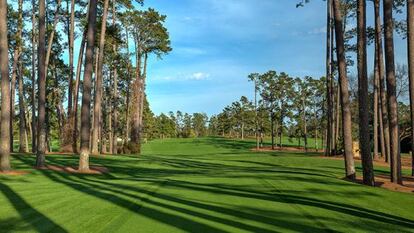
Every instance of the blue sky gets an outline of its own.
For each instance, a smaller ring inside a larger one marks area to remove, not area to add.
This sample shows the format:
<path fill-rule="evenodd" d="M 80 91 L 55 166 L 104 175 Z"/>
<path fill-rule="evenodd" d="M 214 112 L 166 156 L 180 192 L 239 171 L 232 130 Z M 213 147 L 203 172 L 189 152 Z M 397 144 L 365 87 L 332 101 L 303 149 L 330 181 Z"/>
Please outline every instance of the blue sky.
<path fill-rule="evenodd" d="M 170 33 L 173 51 L 161 60 L 151 59 L 148 69 L 148 83 L 147 92 L 152 110 L 157 114 L 164 112 L 180 110 L 186 112 L 204 112 L 210 115 L 218 113 L 227 105 L 244 95 L 251 98 L 253 93 L 253 85 L 247 81 L 247 75 L 254 72 L 264 72 L 271 69 L 279 72 L 284 71 L 295 77 L 311 76 L 319 77 L 324 75 L 326 6 L 324 1 L 313 1 L 305 7 L 296 9 L 296 0 L 146 0 L 144 7 L 153 7 L 167 16 L 166 25 Z M 402 63 L 406 55 L 404 42 L 398 39 L 396 43 L 397 53 L 397 63 Z"/>

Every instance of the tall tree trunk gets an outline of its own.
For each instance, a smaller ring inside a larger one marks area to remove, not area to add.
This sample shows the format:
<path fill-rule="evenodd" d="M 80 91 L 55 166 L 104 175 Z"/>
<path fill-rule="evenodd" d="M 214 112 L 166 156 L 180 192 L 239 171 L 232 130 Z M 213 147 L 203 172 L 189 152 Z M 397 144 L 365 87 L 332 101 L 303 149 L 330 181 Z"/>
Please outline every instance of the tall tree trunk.
<path fill-rule="evenodd" d="M 148 57 L 148 53 L 145 53 L 144 56 L 144 63 L 141 88 L 140 97 L 140 105 L 139 110 L 140 108 L 139 121 L 139 134 L 140 134 L 139 138 L 142 138 L 143 126 L 143 118 L 145 105 L 144 107 L 144 101 L 146 94 L 146 85 L 147 67 Z"/>
<path fill-rule="evenodd" d="M 332 67 L 331 46 L 331 35 L 332 13 L 331 8 L 332 0 L 327 0 L 327 29 L 326 36 L 327 34 L 326 43 L 326 85 L 327 93 L 326 91 L 327 111 L 327 136 L 325 156 L 330 156 L 332 151 L 332 143 L 331 141 L 333 132 L 332 128 L 333 122 L 332 115 L 333 117 L 332 95 L 331 84 L 332 80 L 331 65 Z"/>
<path fill-rule="evenodd" d="M 117 66 L 114 67 L 113 76 L 114 74 L 113 81 L 114 79 L 113 88 L 113 116 L 113 147 L 112 154 L 117 154 L 118 150 L 118 146 L 117 148 L 118 142 L 118 137 L 117 133 L 118 129 L 118 114 L 117 110 L 118 102 L 118 80 Z M 113 26 L 116 26 L 116 1 L 114 0 L 113 3 L 113 11 L 112 16 L 113 14 L 112 20 Z M 117 47 L 116 43 L 114 43 L 113 48 L 114 54 L 117 55 Z"/>
<path fill-rule="evenodd" d="M 305 100 L 303 98 L 303 115 L 304 131 L 304 148 L 307 153 L 308 147 L 307 130 L 307 126 L 306 111 Z"/>
<path fill-rule="evenodd" d="M 98 64 L 97 63 L 98 70 L 96 76 L 96 81 L 94 99 L 94 104 L 93 108 L 94 114 L 93 113 L 94 120 L 94 124 L 92 128 L 92 149 L 91 154 L 99 154 L 99 142 L 98 138 L 99 132 L 99 128 L 101 124 L 102 100 L 102 71 L 103 67 L 105 38 L 106 30 L 107 18 L 108 12 L 109 0 L 105 0 L 104 5 L 102 19 L 101 30 L 99 43 L 99 47 Z"/>
<path fill-rule="evenodd" d="M 73 86 L 74 66 L 74 43 L 75 23 L 75 0 L 71 0 L 71 4 L 70 9 L 71 9 L 70 18 L 70 22 L 68 25 L 68 31 L 69 29 L 68 38 L 69 44 L 68 48 L 69 52 L 69 80 L 68 101 L 68 105 L 67 116 L 69 117 L 68 122 L 70 122 L 71 121 L 70 116 L 72 115 L 73 101 L 72 94 L 73 96 Z"/>
<path fill-rule="evenodd" d="M 361 155 L 363 172 L 363 183 L 366 185 L 373 186 L 375 185 L 374 178 L 373 167 L 373 163 L 371 155 L 370 137 L 369 122 L 369 111 L 368 80 L 367 65 L 366 42 L 366 0 L 358 0 L 357 3 L 358 4 L 357 9 L 357 43 L 358 51 L 357 55 L 358 59 L 358 85 L 359 107 L 359 138 Z"/>
<path fill-rule="evenodd" d="M 14 150 L 14 145 L 13 147 L 14 141 L 14 129 L 13 125 L 15 116 L 15 97 L 16 81 L 18 65 L 20 54 L 19 50 L 16 46 L 13 57 L 12 74 L 11 80 L 10 83 L 11 95 L 10 99 L 11 103 L 10 105 L 11 109 L 10 116 L 10 149 L 12 153 Z"/>
<path fill-rule="evenodd" d="M 135 71 L 136 78 L 133 85 L 133 101 L 134 105 L 131 132 L 131 140 L 129 144 L 129 148 L 133 154 L 140 154 L 141 143 L 140 132 L 140 105 L 141 101 L 140 100 L 141 95 L 140 94 L 142 90 L 141 69 L 142 52 L 140 47 L 140 43 L 135 37 L 134 42 L 135 42 L 136 60 L 136 73 Z"/>
<path fill-rule="evenodd" d="M 376 107 L 374 106 L 374 110 L 377 108 L 378 113 L 377 117 L 379 125 L 379 136 L 381 147 L 381 155 L 387 159 L 389 150 L 389 142 L 388 117 L 387 118 L 388 112 L 386 109 L 386 97 L 384 85 L 384 66 L 382 57 L 383 57 L 381 21 L 380 16 L 380 0 L 374 0 L 374 6 L 375 28 L 375 40 L 374 47 L 375 45 L 374 74 L 374 91 L 376 91 L 376 98 L 374 92 L 374 105 L 376 101 L 378 106 Z M 375 149 L 374 151 L 374 157 L 375 155 Z M 375 128 L 375 121 L 374 126 Z M 374 145 L 375 147 L 375 140 Z"/>
<path fill-rule="evenodd" d="M 32 111 L 32 119 L 31 123 L 32 131 L 31 137 L 32 135 L 32 153 L 35 153 L 37 150 L 37 133 L 36 127 L 37 129 L 36 112 L 36 76 L 35 71 L 36 73 L 36 60 L 35 56 L 36 50 L 35 22 L 36 18 L 35 4 L 35 0 L 32 0 L 32 53 L 32 71 L 31 75 L 32 87 L 31 99 Z"/>
<path fill-rule="evenodd" d="M 378 159 L 378 142 L 379 136 L 378 131 L 379 103 L 379 97 L 378 93 L 379 87 L 378 88 L 379 82 L 379 74 L 378 65 L 377 52 L 375 49 L 374 55 L 375 59 L 374 66 L 374 78 L 373 82 L 374 86 L 373 101 L 373 147 L 374 145 L 373 152 L 373 157 L 374 159 Z"/>
<path fill-rule="evenodd" d="M 125 31 L 126 35 L 126 47 L 128 60 L 127 69 L 128 74 L 127 72 L 126 83 L 127 81 L 126 88 L 126 101 L 125 106 L 126 104 L 125 119 L 126 125 L 123 145 L 124 153 L 126 152 L 125 148 L 127 147 L 129 139 L 130 112 L 130 103 L 129 105 L 130 99 L 130 94 L 131 76 L 132 72 L 131 71 L 130 57 L 129 46 L 129 39 L 128 30 L 126 27 Z"/>
<path fill-rule="evenodd" d="M 45 61 L 45 42 L 46 38 L 45 36 L 46 32 L 45 17 L 45 0 L 39 0 L 39 23 L 38 55 L 38 86 L 39 90 L 38 99 L 38 118 L 37 133 L 38 131 L 37 140 L 38 144 L 37 150 L 36 167 L 45 167 L 46 138 L 45 112 L 46 96 L 46 84 Z"/>
<path fill-rule="evenodd" d="M 383 133 L 385 148 L 385 152 L 384 150 L 386 162 L 390 161 L 390 138 L 389 121 L 388 112 L 387 105 L 388 107 L 387 95 L 385 87 L 385 69 L 383 60 L 384 54 L 383 55 L 382 31 L 380 11 L 380 0 L 374 0 L 375 20 L 375 28 L 376 40 L 378 55 L 379 77 L 380 99 L 382 116 L 383 126 L 382 124 L 383 129 Z"/>
<path fill-rule="evenodd" d="M 27 141 L 27 135 L 26 120 L 26 116 L 24 99 L 23 80 L 23 75 L 21 71 L 18 79 L 19 91 L 19 152 L 23 153 L 27 153 L 28 152 Z M 21 69 L 22 71 L 22 67 L 20 65 Z"/>
<path fill-rule="evenodd" d="M 87 42 L 86 47 L 85 66 L 83 84 L 82 106 L 81 113 L 81 143 L 80 150 L 79 167 L 79 171 L 89 171 L 89 153 L 90 129 L 91 125 L 90 122 L 91 94 L 92 78 L 94 58 L 94 53 L 95 31 L 97 8 L 97 0 L 90 0 L 89 3 L 88 26 L 87 29 Z"/>
<path fill-rule="evenodd" d="M 23 19 L 23 0 L 19 0 L 18 3 L 18 21 L 17 26 L 16 41 L 16 45 L 13 57 L 13 66 L 12 70 L 11 87 L 11 107 L 10 128 L 10 144 L 11 142 L 10 148 L 12 152 L 14 148 L 13 145 L 14 139 L 13 132 L 14 134 L 13 126 L 13 122 L 15 118 L 15 97 L 16 83 L 16 79 L 18 75 L 18 73 L 20 58 L 22 51 L 22 41 Z"/>
<path fill-rule="evenodd" d="M 412 176 L 414 176 L 414 0 L 407 0 L 407 27 L 408 31 L 407 35 L 408 47 L 408 61 L 409 71 L 410 99 L 411 121 L 411 144 L 412 166 Z"/>
<path fill-rule="evenodd" d="M 399 143 L 399 136 L 398 113 L 398 106 L 396 92 L 396 84 L 394 56 L 393 19 L 393 0 L 384 0 L 384 7 L 383 5 L 384 13 L 384 22 L 385 34 L 384 38 L 385 48 L 386 76 L 387 85 L 388 103 L 388 109 L 390 128 L 390 147 L 391 177 L 391 181 L 395 183 L 402 184 L 401 165 L 401 161 Z"/>
<path fill-rule="evenodd" d="M 10 93 L 9 70 L 8 47 L 8 41 L 7 34 L 8 36 L 7 21 L 7 0 L 1 0 L 0 3 L 0 63 L 1 85 L 1 108 L 0 139 L 0 171 L 7 171 L 11 169 L 10 160 Z"/>
<path fill-rule="evenodd" d="M 72 119 L 71 127 L 72 137 L 72 148 L 74 152 L 78 152 L 77 140 L 78 142 L 78 102 L 80 87 L 80 79 L 83 61 L 86 43 L 86 33 L 83 33 L 83 35 L 79 52 L 78 61 L 77 66 L 75 83 L 74 88 L 74 95 Z"/>
<path fill-rule="evenodd" d="M 341 90 L 342 121 L 343 129 L 344 151 L 345 164 L 346 176 L 349 179 L 354 180 L 356 175 L 355 174 L 355 170 L 353 154 L 352 147 L 352 130 L 351 111 L 350 106 L 348 84 L 346 63 L 344 41 L 344 37 L 342 25 L 342 14 L 340 10 L 340 0 L 333 0 L 334 15 L 335 23 L 335 33 L 337 52 L 337 56 L 339 76 L 339 83 Z"/>

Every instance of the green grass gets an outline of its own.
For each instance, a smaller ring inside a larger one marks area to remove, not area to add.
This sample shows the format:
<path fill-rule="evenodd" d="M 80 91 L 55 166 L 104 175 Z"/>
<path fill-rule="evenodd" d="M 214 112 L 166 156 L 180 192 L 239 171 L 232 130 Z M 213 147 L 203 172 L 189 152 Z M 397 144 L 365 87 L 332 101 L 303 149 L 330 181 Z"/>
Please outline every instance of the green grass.
<path fill-rule="evenodd" d="M 282 136 L 282 145 L 285 147 L 304 147 L 304 138 L 299 139 L 297 138 L 291 138 L 286 136 Z M 320 150 L 322 150 L 322 139 L 318 138 L 315 142 L 315 138 L 311 137 L 312 138 L 308 138 L 308 148 L 313 149 L 317 148 L 316 147 Z M 263 144 L 266 146 L 271 146 L 271 137 L 267 136 L 265 138 L 264 136 Z M 244 139 L 251 142 L 255 142 L 257 140 L 254 138 L 251 137 Z M 275 137 L 275 145 L 277 146 L 279 142 L 279 137 Z"/>
<path fill-rule="evenodd" d="M 13 157 L 13 168 L 32 172 L 28 175 L 12 177 L 0 175 L 0 232 L 196 232 L 204 233 L 215 232 L 399 232 L 414 232 L 414 194 L 398 193 L 379 188 L 368 187 L 343 181 L 343 161 L 319 158 L 314 154 L 292 153 L 256 153 L 248 150 L 255 144 L 250 141 L 239 141 L 216 138 L 198 139 L 174 139 L 153 141 L 144 146 L 143 155 L 139 157 L 125 156 L 98 158 L 91 158 L 91 164 L 107 166 L 112 173 L 105 175 L 71 175 L 57 172 L 33 170 L 34 156 L 17 155 Z M 77 157 L 55 155 L 47 158 L 49 164 L 66 165 L 76 165 Z M 377 168 L 377 172 L 388 173 L 385 168 Z"/>

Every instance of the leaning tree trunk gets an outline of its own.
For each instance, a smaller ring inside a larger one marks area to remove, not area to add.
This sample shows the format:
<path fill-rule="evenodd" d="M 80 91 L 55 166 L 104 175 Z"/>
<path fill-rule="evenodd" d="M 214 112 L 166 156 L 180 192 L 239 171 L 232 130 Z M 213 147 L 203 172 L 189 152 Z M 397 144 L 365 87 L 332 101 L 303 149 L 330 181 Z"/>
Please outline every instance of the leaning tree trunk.
<path fill-rule="evenodd" d="M 93 112 L 94 122 L 92 129 L 91 154 L 99 154 L 99 142 L 98 138 L 99 132 L 99 128 L 101 124 L 102 100 L 102 74 L 104 55 L 105 36 L 106 32 L 106 28 L 107 18 L 108 12 L 109 0 L 105 0 L 104 3 L 102 19 L 101 30 L 99 44 L 99 51 L 97 69 L 95 89 L 94 100 Z"/>
<path fill-rule="evenodd" d="M 37 127 L 38 129 L 37 142 L 38 142 L 36 163 L 36 167 L 45 167 L 46 137 L 45 113 L 46 95 L 46 84 L 45 61 L 45 36 L 46 32 L 45 17 L 45 0 L 39 0 L 39 23 L 38 55 L 38 86 L 39 90 L 38 99 L 38 123 Z"/>
<path fill-rule="evenodd" d="M 81 143 L 80 148 L 79 167 L 79 171 L 89 171 L 89 157 L 90 129 L 91 125 L 90 122 L 91 94 L 92 78 L 94 58 L 94 46 L 96 30 L 95 27 L 96 23 L 97 5 L 97 0 L 90 0 L 89 3 L 88 26 L 87 29 L 87 40 L 85 62 L 85 67 L 83 83 L 82 107 L 81 110 Z"/>
<path fill-rule="evenodd" d="M 81 44 L 79 52 L 77 68 L 76 72 L 76 76 L 74 88 L 73 109 L 72 117 L 72 121 L 70 124 L 71 127 L 70 130 L 71 135 L 66 136 L 69 138 L 72 137 L 71 144 L 72 142 L 72 148 L 73 152 L 77 152 L 78 150 L 77 142 L 78 140 L 78 102 L 80 87 L 80 83 L 81 69 L 83 61 L 85 49 L 86 41 L 86 33 L 83 34 L 83 35 Z"/>
<path fill-rule="evenodd" d="M 342 120 L 343 131 L 344 149 L 345 167 L 346 173 L 346 177 L 349 179 L 354 180 L 356 175 L 355 170 L 353 154 L 352 147 L 352 128 L 351 113 L 349 95 L 347 73 L 344 42 L 344 37 L 342 25 L 342 14 L 340 10 L 340 0 L 333 0 L 334 15 L 335 23 L 335 33 L 337 52 L 337 56 L 339 76 L 339 83 L 341 91 Z"/>
<path fill-rule="evenodd" d="M 375 16 L 375 29 L 376 39 L 375 43 L 377 44 L 378 56 L 379 77 L 380 97 L 382 117 L 383 124 L 382 125 L 383 129 L 383 133 L 385 148 L 384 153 L 386 162 L 389 162 L 390 158 L 390 140 L 389 121 L 387 105 L 388 105 L 387 99 L 387 95 L 385 85 L 385 69 L 383 59 L 384 56 L 383 52 L 382 33 L 382 28 L 380 14 L 380 0 L 375 0 L 374 4 Z"/>
<path fill-rule="evenodd" d="M 388 102 L 388 106 L 390 129 L 390 147 L 391 177 L 391 181 L 395 183 L 402 184 L 401 163 L 400 151 L 399 144 L 399 136 L 398 113 L 398 106 L 396 92 L 396 84 L 394 56 L 393 19 L 393 0 L 384 0 L 384 7 L 383 5 L 384 13 L 384 25 L 385 31 L 384 35 L 385 51 L 386 73 L 387 86 Z"/>
<path fill-rule="evenodd" d="M 357 9 L 357 44 L 358 50 L 357 54 L 358 60 L 358 85 L 359 107 L 359 138 L 361 155 L 363 172 L 363 183 L 366 185 L 373 186 L 375 185 L 374 178 L 373 167 L 373 163 L 371 155 L 370 138 L 369 120 L 368 79 L 367 65 L 366 30 L 366 0 L 358 0 L 357 3 L 358 4 Z"/>
<path fill-rule="evenodd" d="M 407 25 L 408 33 L 407 31 L 408 51 L 408 61 L 409 71 L 410 99 L 411 121 L 411 144 L 412 166 L 412 176 L 414 176 L 414 0 L 407 0 Z"/>
<path fill-rule="evenodd" d="M 9 70 L 8 47 L 8 41 L 7 34 L 8 36 L 7 21 L 7 0 L 1 0 L 0 3 L 0 63 L 1 85 L 1 108 L 0 139 L 0 171 L 7 171 L 11 169 L 10 160 L 10 93 Z"/>
<path fill-rule="evenodd" d="M 47 76 L 48 70 L 49 62 L 51 54 L 54 37 L 55 33 L 59 18 L 59 12 L 61 1 L 62 0 L 57 0 L 56 4 L 56 8 L 54 18 L 53 27 L 52 25 L 52 30 L 48 38 L 48 44 L 45 61 L 45 73 Z"/>

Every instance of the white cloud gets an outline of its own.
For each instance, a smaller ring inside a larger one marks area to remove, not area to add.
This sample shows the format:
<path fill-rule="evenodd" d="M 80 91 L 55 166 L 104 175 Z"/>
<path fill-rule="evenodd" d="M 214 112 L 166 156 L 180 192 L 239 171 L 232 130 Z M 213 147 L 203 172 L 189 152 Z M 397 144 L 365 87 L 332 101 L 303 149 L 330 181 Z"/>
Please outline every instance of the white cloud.
<path fill-rule="evenodd" d="M 210 74 L 201 72 L 197 72 L 190 75 L 192 76 L 189 76 L 189 79 L 192 80 L 204 80 L 209 78 L 210 76 Z"/>
<path fill-rule="evenodd" d="M 166 82 L 175 81 L 197 81 L 208 80 L 211 75 L 209 73 L 201 72 L 195 72 L 193 73 L 179 73 L 175 75 L 171 76 L 164 76 L 156 78 L 154 79 L 157 80 Z"/>

